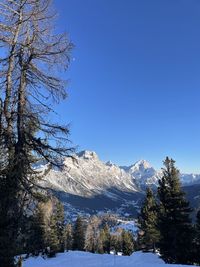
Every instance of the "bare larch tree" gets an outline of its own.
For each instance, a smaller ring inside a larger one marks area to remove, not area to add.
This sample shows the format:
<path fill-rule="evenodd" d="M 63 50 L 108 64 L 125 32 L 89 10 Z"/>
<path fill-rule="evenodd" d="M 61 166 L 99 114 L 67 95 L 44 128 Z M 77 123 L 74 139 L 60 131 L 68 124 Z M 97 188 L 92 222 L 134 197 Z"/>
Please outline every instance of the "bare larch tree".
<path fill-rule="evenodd" d="M 9 267 L 14 266 L 13 257 L 15 252 L 14 247 L 15 241 L 19 228 L 19 224 L 27 199 L 33 196 L 38 177 L 35 172 L 34 165 L 38 160 L 44 160 L 59 167 L 62 163 L 63 157 L 69 156 L 72 150 L 69 146 L 69 142 L 68 137 L 69 131 L 68 127 L 53 123 L 49 119 L 51 112 L 53 112 L 53 102 L 57 103 L 66 97 L 65 82 L 60 77 L 59 73 L 67 69 L 70 61 L 70 52 L 73 45 L 69 40 L 65 34 L 56 34 L 53 26 L 54 14 L 50 0 L 0 0 L 0 117 L 0 233 L 0 265 Z"/>

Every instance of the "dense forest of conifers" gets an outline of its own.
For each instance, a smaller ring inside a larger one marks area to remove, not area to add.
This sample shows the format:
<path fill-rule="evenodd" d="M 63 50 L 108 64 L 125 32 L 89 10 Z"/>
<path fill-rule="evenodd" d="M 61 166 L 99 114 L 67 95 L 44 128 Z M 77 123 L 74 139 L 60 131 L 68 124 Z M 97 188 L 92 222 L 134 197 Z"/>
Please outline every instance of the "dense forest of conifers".
<path fill-rule="evenodd" d="M 45 257 L 52 257 L 56 255 L 56 253 L 71 250 L 87 251 L 94 253 L 109 253 L 112 251 L 115 253 L 120 252 L 124 255 L 131 255 L 138 245 L 132 233 L 119 228 L 115 232 L 111 226 L 111 215 L 97 216 L 93 216 L 90 218 L 86 218 L 78 216 L 74 223 L 67 223 L 64 218 L 64 212 L 63 207 L 60 203 L 56 201 L 53 212 L 47 212 L 47 210 L 52 208 L 52 201 L 48 201 L 45 203 L 40 203 L 35 210 L 34 215 L 29 216 L 28 220 L 26 219 L 22 228 L 22 230 L 18 240 L 16 254 L 22 254 L 26 253 L 27 257 L 32 255 L 33 256 L 43 255 Z"/>

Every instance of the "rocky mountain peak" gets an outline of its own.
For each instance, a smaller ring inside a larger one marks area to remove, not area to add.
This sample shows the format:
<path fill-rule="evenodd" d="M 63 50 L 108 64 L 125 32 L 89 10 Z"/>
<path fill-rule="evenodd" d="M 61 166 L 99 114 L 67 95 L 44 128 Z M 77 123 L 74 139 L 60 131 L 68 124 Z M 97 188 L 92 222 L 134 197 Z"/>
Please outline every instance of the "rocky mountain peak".
<path fill-rule="evenodd" d="M 97 152 L 87 150 L 83 150 L 85 151 L 82 151 L 78 153 L 77 152 L 78 157 L 85 158 L 83 159 L 90 160 L 94 160 L 98 159 L 98 157 L 96 153 Z"/>
<path fill-rule="evenodd" d="M 133 168 L 136 170 L 136 169 L 141 170 L 143 170 L 148 169 L 153 167 L 151 165 L 148 161 L 144 160 L 140 160 L 138 161 L 130 167 Z"/>

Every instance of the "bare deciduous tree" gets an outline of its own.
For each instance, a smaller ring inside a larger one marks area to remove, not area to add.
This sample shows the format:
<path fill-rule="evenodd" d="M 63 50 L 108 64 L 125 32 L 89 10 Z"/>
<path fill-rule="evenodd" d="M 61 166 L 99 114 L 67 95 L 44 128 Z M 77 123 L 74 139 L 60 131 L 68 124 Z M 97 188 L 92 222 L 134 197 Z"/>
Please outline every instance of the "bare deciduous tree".
<path fill-rule="evenodd" d="M 3 156 L 0 162 L 0 242 L 0 261 L 6 266 L 13 266 L 11 243 L 14 244 L 14 240 L 17 233 L 19 219 L 29 195 L 34 193 L 36 175 L 34 169 L 34 163 L 40 159 L 44 159 L 48 162 L 57 166 L 61 166 L 63 157 L 69 155 L 72 149 L 65 145 L 69 142 L 68 137 L 69 130 L 67 126 L 63 126 L 51 122 L 48 115 L 53 111 L 53 102 L 57 103 L 66 97 L 65 82 L 60 78 L 59 71 L 67 70 L 70 59 L 70 52 L 73 44 L 68 40 L 65 34 L 55 34 L 52 23 L 55 15 L 51 8 L 51 0 L 0 0 L 0 45 L 1 49 L 0 60 L 0 142 L 1 153 Z"/>

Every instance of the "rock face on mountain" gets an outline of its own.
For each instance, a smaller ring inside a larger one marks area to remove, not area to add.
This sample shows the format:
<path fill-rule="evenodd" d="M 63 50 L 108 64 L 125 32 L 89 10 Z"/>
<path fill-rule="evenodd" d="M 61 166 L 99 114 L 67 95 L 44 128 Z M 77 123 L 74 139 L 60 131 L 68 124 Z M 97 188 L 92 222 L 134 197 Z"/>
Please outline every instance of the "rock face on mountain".
<path fill-rule="evenodd" d="M 52 190 L 57 197 L 64 203 L 66 210 L 69 214 L 77 212 L 80 213 L 96 213 L 104 211 L 111 211 L 121 213 L 136 213 L 138 208 L 138 202 L 140 202 L 143 197 L 143 192 L 139 189 L 130 173 L 110 162 L 105 163 L 100 160 L 95 152 L 89 151 L 82 151 L 74 156 L 74 159 L 70 158 L 66 158 L 64 162 L 64 166 L 61 171 L 51 170 L 42 183 L 43 186 Z"/>
<path fill-rule="evenodd" d="M 159 180 L 161 176 L 161 172 L 156 171 L 150 164 L 148 161 L 144 160 L 139 160 L 141 161 L 138 161 L 134 164 L 128 167 L 124 166 L 125 167 L 120 167 L 123 169 L 132 176 L 132 178 L 135 182 L 136 185 L 140 188 L 145 189 L 147 185 L 152 187 L 157 186 Z"/>
<path fill-rule="evenodd" d="M 117 166 L 113 164 L 109 163 L 104 163 L 100 160 L 95 152 L 87 151 L 83 151 L 76 155 L 74 159 L 70 158 L 66 158 L 64 162 L 64 167 L 62 171 L 51 170 L 46 179 L 45 185 L 53 189 L 63 191 L 72 194 L 86 197 L 90 197 L 97 194 L 107 194 L 108 189 L 116 189 L 122 191 L 130 192 L 134 192 L 139 191 L 132 177 L 129 173 Z"/>
<path fill-rule="evenodd" d="M 141 160 L 128 167 L 125 166 L 121 167 L 109 162 L 105 163 L 101 161 L 95 152 L 91 151 L 82 151 L 74 156 L 74 158 L 66 158 L 64 162 L 64 167 L 60 171 L 52 169 L 41 183 L 43 186 L 53 191 L 61 200 L 64 204 L 67 212 L 71 214 L 75 212 L 81 213 L 81 212 L 90 214 L 105 211 L 111 211 L 123 214 L 136 214 L 144 196 L 144 191 L 147 186 L 150 186 L 154 188 L 158 185 L 158 181 L 162 175 L 162 171 L 156 171 L 146 160 Z M 193 185 L 200 182 L 200 175 L 189 174 L 191 175 L 183 174 L 181 176 L 181 180 L 184 186 Z"/>
<path fill-rule="evenodd" d="M 161 179 L 162 175 L 162 170 L 158 170 L 158 171 L 153 168 L 148 161 L 144 160 L 141 160 L 128 167 L 120 167 L 123 169 L 130 174 L 131 174 L 136 184 L 139 188 L 145 189 L 147 186 L 156 187 L 158 186 L 158 180 Z M 189 186 L 197 184 L 200 184 L 200 175 L 198 174 L 182 174 L 181 172 L 180 176 L 180 180 L 183 186 Z"/>

